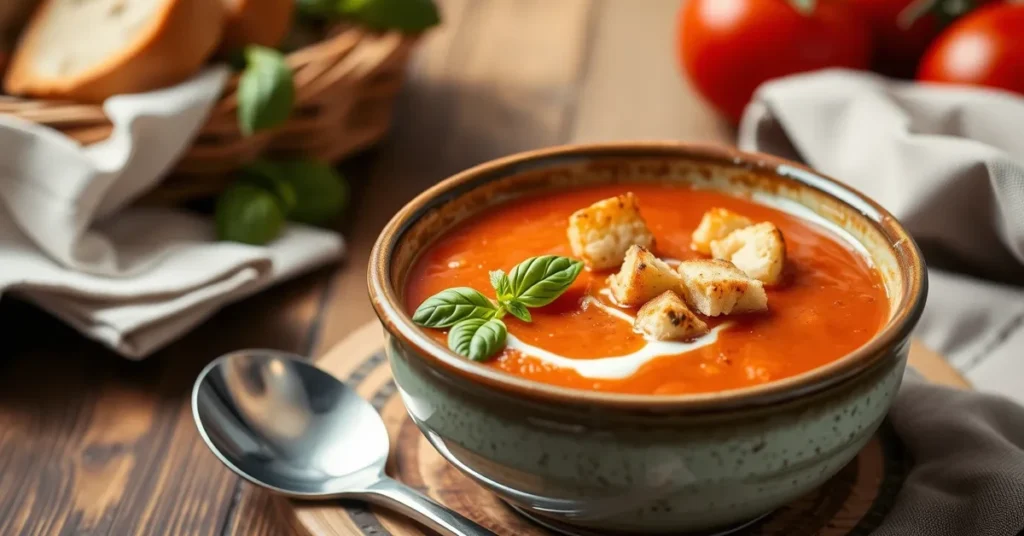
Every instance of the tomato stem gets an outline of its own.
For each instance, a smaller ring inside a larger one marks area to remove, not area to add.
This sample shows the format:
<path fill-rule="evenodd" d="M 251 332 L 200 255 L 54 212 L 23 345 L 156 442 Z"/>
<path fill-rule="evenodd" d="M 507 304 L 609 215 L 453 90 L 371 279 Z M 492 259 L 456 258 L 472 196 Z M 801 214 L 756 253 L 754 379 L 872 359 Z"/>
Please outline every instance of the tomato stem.
<path fill-rule="evenodd" d="M 972 10 L 976 5 L 975 0 L 914 0 L 897 15 L 897 23 L 900 28 L 905 30 L 910 28 L 916 21 L 928 14 L 934 14 L 942 25 L 947 25 L 957 18 Z"/>
<path fill-rule="evenodd" d="M 805 16 L 811 15 L 814 11 L 816 6 L 817 0 L 788 0 L 791 6 L 800 13 Z"/>

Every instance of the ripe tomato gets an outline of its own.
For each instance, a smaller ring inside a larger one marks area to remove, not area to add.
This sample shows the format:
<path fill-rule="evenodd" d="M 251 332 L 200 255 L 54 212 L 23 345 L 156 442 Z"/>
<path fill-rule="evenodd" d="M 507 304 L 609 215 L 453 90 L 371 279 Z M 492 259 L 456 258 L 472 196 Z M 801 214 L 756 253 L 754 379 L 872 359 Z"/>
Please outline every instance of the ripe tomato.
<path fill-rule="evenodd" d="M 960 19 L 943 32 L 927 51 L 918 70 L 918 79 L 926 81 L 943 82 L 995 87 L 1024 94 L 1024 4 L 995 4 L 979 9 Z"/>
<path fill-rule="evenodd" d="M 764 81 L 790 74 L 830 67 L 868 68 L 871 50 L 870 32 L 864 21 L 845 4 L 834 0 L 819 0 L 813 12 L 805 16 L 785 0 L 689 0 L 683 4 L 678 20 L 677 45 L 681 66 L 697 90 L 731 121 L 738 122 L 755 89 Z"/>
<path fill-rule="evenodd" d="M 917 69 L 918 63 L 931 42 L 939 35 L 944 25 L 977 6 L 993 1 L 991 0 L 958 0 L 954 2 L 946 0 L 936 0 L 908 26 L 904 26 L 900 20 L 901 15 L 914 8 L 913 4 L 919 4 L 920 0 L 847 0 L 869 23 L 873 35 L 874 49 L 872 64 L 873 69 L 889 76 L 906 77 L 913 77 Z"/>
<path fill-rule="evenodd" d="M 848 0 L 868 22 L 873 33 L 874 47 L 872 65 L 875 70 L 891 76 L 913 77 L 919 60 L 931 42 L 941 32 L 941 27 L 936 17 L 930 14 L 919 18 L 906 28 L 901 27 L 898 20 L 900 15 L 914 0 Z"/>

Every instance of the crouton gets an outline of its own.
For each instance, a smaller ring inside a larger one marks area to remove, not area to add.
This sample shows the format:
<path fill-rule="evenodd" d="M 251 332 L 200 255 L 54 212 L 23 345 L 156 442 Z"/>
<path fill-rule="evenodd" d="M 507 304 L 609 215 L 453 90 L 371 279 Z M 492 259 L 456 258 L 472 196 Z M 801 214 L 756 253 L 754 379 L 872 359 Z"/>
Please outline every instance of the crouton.
<path fill-rule="evenodd" d="M 711 255 L 711 241 L 723 239 L 731 233 L 736 230 L 753 225 L 751 220 L 739 214 L 723 208 L 712 208 L 704 214 L 698 226 L 691 235 L 691 248 L 705 255 Z"/>
<path fill-rule="evenodd" d="M 638 306 L 647 302 L 665 291 L 682 289 L 682 277 L 667 264 L 656 257 L 646 248 L 634 245 L 630 247 L 626 254 L 625 259 L 619 272 L 610 276 L 610 287 L 613 297 L 618 304 L 628 306 Z"/>
<path fill-rule="evenodd" d="M 635 245 L 650 247 L 654 244 L 654 238 L 647 226 L 640 213 L 637 200 L 632 192 L 600 201 L 586 208 L 577 211 L 569 217 L 568 236 L 574 256 L 579 257 L 590 269 L 601 270 L 618 267 L 622 262 L 629 247 Z"/>
<path fill-rule="evenodd" d="M 750 278 L 730 262 L 720 260 L 692 260 L 683 262 L 677 267 L 684 282 L 684 297 L 689 306 L 706 316 L 714 316 L 762 311 L 767 309 L 767 296 L 761 281 Z"/>
<path fill-rule="evenodd" d="M 722 240 L 716 240 L 711 243 L 712 256 L 717 259 L 728 260 L 750 277 L 771 285 L 780 281 L 786 256 L 784 237 L 776 226 L 769 222 L 763 222 L 758 224 L 734 231 Z"/>
<path fill-rule="evenodd" d="M 634 321 L 634 330 L 657 340 L 687 340 L 696 338 L 708 333 L 709 329 L 706 323 L 695 315 L 686 305 L 684 301 L 673 291 L 666 291 L 641 307 Z"/>

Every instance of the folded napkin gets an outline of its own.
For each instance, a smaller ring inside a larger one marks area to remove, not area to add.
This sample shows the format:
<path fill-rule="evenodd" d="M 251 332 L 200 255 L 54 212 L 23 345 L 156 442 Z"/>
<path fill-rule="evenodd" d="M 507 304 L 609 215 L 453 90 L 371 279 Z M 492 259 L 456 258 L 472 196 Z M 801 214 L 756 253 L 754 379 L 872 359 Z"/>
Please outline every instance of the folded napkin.
<path fill-rule="evenodd" d="M 862 191 L 893 213 L 905 225 L 921 246 L 931 267 L 928 303 L 916 334 L 929 346 L 943 353 L 976 387 L 1024 401 L 1024 287 L 996 282 L 1024 284 L 1024 139 L 1019 130 L 1024 121 L 1024 98 L 992 90 L 895 82 L 867 73 L 833 70 L 781 79 L 761 86 L 743 119 L 739 135 L 740 148 L 770 153 L 803 162 Z"/>
<path fill-rule="evenodd" d="M 11 291 L 35 303 L 127 357 L 142 358 L 176 338 L 227 303 L 338 256 L 344 244 L 334 233 L 297 225 L 289 226 L 282 237 L 264 248 L 215 241 L 212 221 L 183 211 L 129 207 L 130 203 L 156 186 L 193 139 L 219 95 L 229 73 L 226 68 L 212 68 L 175 87 L 142 94 L 116 96 L 104 102 L 104 111 L 114 125 L 110 138 L 86 147 L 48 128 L 0 114 L 0 254 L 0 292 Z"/>
<path fill-rule="evenodd" d="M 740 147 L 795 159 L 852 185 L 882 204 L 905 225 L 921 246 L 929 263 L 929 300 L 916 333 L 927 345 L 943 353 L 981 392 L 963 392 L 920 382 L 910 372 L 889 415 L 915 464 L 894 505 L 875 535 L 979 536 L 1016 535 L 1024 528 L 1024 409 L 1013 401 L 1024 404 L 1024 287 L 1024 200 L 1024 138 L 1018 132 L 1024 121 L 1024 98 L 992 90 L 894 82 L 868 73 L 832 70 L 785 78 L 761 86 L 745 113 L 739 132 Z"/>
<path fill-rule="evenodd" d="M 977 392 L 958 391 L 909 377 L 904 382 L 889 417 L 912 458 L 914 464 L 891 510 L 873 536 L 1015 536 L 1024 529 L 1024 436 L 1024 408 L 1006 398 Z"/>

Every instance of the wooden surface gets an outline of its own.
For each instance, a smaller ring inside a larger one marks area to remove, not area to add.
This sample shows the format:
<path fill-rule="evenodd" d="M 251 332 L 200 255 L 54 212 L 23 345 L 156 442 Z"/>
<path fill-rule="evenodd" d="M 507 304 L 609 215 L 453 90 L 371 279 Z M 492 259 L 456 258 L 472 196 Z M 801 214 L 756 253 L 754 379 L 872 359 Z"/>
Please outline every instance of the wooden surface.
<path fill-rule="evenodd" d="M 194 430 L 188 400 L 191 383 L 202 366 L 218 354 L 242 347 L 271 347 L 312 355 L 321 353 L 374 317 L 366 300 L 365 268 L 370 247 L 382 226 L 397 208 L 427 186 L 465 167 L 520 150 L 574 141 L 643 138 L 663 138 L 730 142 L 733 135 L 686 87 L 675 68 L 673 29 L 678 0 L 613 1 L 558 0 L 441 0 L 445 26 L 431 33 L 418 51 L 399 103 L 394 131 L 382 146 L 345 167 L 355 186 L 352 210 L 342 228 L 350 246 L 345 261 L 282 285 L 227 308 L 187 336 L 141 363 L 127 362 L 9 294 L 0 299 L 0 320 L 4 341 L 0 356 L 0 534 L 127 534 L 252 535 L 288 534 L 289 529 L 279 524 L 267 496 L 240 482 L 210 455 Z"/>
<path fill-rule="evenodd" d="M 520 516 L 495 496 L 460 473 L 436 452 L 410 419 L 395 388 L 383 350 L 383 335 L 379 323 L 374 321 L 361 328 L 317 359 L 317 365 L 345 381 L 378 409 L 388 427 L 392 449 L 387 470 L 390 475 L 456 510 L 500 535 L 544 536 L 552 533 Z M 746 528 L 747 536 L 845 536 L 868 533 L 875 528 L 891 507 L 907 473 L 907 458 L 891 429 L 885 424 L 855 459 L 824 485 Z M 398 536 L 424 535 L 426 530 L 403 517 L 386 510 L 354 503 L 293 501 L 276 496 L 269 501 L 279 508 L 282 524 L 308 536 L 366 536 L 385 532 Z M 963 387 L 963 380 L 941 357 L 915 342 L 911 350 L 911 361 L 922 375 L 933 382 Z"/>

